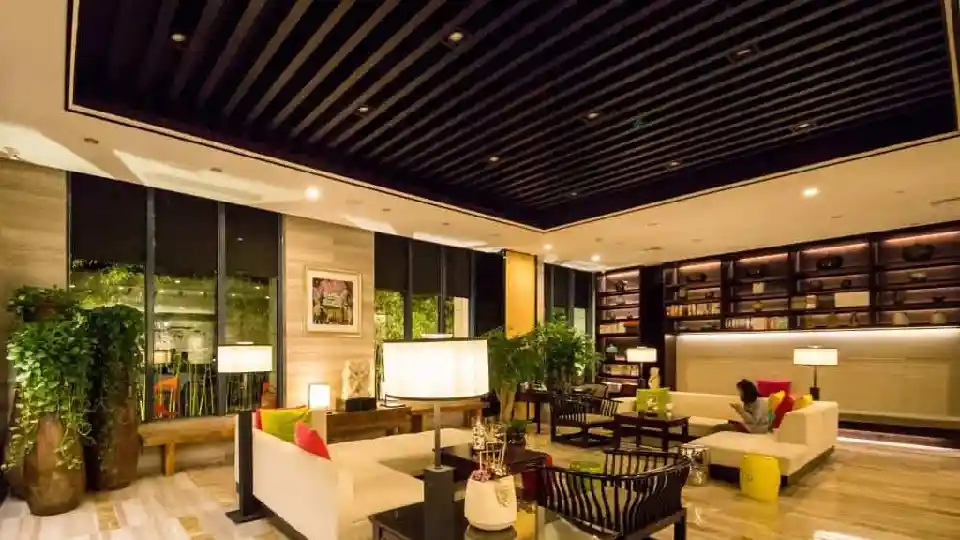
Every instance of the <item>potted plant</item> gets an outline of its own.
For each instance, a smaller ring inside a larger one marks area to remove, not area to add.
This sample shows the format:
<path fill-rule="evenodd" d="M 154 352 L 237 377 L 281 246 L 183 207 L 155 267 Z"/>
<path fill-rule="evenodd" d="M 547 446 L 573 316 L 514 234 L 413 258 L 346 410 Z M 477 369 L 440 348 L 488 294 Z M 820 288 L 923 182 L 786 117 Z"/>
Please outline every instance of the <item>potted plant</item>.
<path fill-rule="evenodd" d="M 585 373 L 594 371 L 598 358 L 591 339 L 568 325 L 561 319 L 555 319 L 538 326 L 529 338 L 531 345 L 536 351 L 544 367 L 546 385 L 551 391 L 565 388 L 583 379 Z"/>
<path fill-rule="evenodd" d="M 67 290 L 56 288 L 43 288 L 31 286 L 23 286 L 15 290 L 8 302 L 7 310 L 15 315 L 18 320 L 25 322 L 30 322 L 50 320 L 60 320 L 70 318 L 77 307 L 77 303 L 74 297 Z"/>
<path fill-rule="evenodd" d="M 5 467 L 22 467 L 23 494 L 32 513 L 36 515 L 53 515 L 70 511 L 79 505 L 85 486 L 82 438 L 90 432 L 86 419 L 92 362 L 91 343 L 86 332 L 86 322 L 82 314 L 74 312 L 71 317 L 25 323 L 13 332 L 8 343 L 8 359 L 16 372 L 19 402 L 17 424 L 11 427 L 10 447 L 5 457 Z"/>
<path fill-rule="evenodd" d="M 529 420 L 513 419 L 507 423 L 505 431 L 507 444 L 513 446 L 526 447 L 526 432 L 527 426 L 531 423 Z"/>
<path fill-rule="evenodd" d="M 140 448 L 138 403 L 144 370 L 143 341 L 144 337 L 143 316 L 137 309 L 122 305 L 89 309 L 87 328 L 93 343 L 93 367 L 91 371 L 90 400 L 91 406 L 89 420 L 91 431 L 86 450 L 88 481 L 93 489 L 110 490 L 128 486 L 136 477 Z"/>
<path fill-rule="evenodd" d="M 486 334 L 489 364 L 489 376 L 492 389 L 496 392 L 501 405 L 500 416 L 501 420 L 505 422 L 512 419 L 517 387 L 521 383 L 539 379 L 542 374 L 542 365 L 536 350 L 531 346 L 527 335 L 511 337 L 506 336 L 502 329 L 498 328 Z"/>

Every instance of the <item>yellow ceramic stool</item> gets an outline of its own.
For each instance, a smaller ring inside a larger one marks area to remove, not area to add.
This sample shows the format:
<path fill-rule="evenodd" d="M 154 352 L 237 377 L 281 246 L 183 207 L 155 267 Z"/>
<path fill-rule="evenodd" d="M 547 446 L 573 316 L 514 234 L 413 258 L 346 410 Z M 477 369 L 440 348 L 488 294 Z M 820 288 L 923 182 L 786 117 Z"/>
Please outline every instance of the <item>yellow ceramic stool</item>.
<path fill-rule="evenodd" d="M 780 472 L 778 460 L 773 457 L 754 454 L 747 454 L 742 457 L 740 468 L 740 488 L 742 493 L 751 498 L 762 501 L 774 501 L 778 499 L 780 483 Z"/>

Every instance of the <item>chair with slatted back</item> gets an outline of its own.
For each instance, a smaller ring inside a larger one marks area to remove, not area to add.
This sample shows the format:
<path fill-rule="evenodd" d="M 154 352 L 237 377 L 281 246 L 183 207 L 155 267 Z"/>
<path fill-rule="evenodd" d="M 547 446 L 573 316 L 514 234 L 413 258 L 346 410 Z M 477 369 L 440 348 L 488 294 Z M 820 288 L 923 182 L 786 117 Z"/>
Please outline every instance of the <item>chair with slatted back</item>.
<path fill-rule="evenodd" d="M 686 511 L 682 504 L 681 493 L 690 469 L 689 459 L 676 453 L 664 453 L 651 451 L 610 449 L 605 451 L 604 472 L 600 474 L 574 471 L 550 466 L 543 467 L 540 472 L 539 504 L 601 534 L 614 534 L 618 539 L 637 540 L 646 538 L 656 532 L 674 526 L 674 540 L 686 540 Z"/>
<path fill-rule="evenodd" d="M 567 394 L 557 393 L 551 401 L 551 419 L 550 430 L 552 442 L 565 442 L 579 445 L 584 447 L 609 444 L 613 438 L 596 430 L 613 430 L 616 426 L 614 416 L 619 408 L 619 402 L 608 398 L 594 396 L 590 394 Z M 558 434 L 558 427 L 572 427 L 579 428 L 578 432 L 567 434 Z"/>

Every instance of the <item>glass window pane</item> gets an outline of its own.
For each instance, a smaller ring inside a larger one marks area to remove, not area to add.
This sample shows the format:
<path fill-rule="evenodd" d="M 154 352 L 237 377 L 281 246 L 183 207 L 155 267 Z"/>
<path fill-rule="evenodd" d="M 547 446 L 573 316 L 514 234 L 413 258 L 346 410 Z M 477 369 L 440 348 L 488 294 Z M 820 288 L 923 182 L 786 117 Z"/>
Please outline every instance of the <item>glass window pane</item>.
<path fill-rule="evenodd" d="M 470 327 L 470 313 L 469 298 L 454 296 L 452 297 L 448 296 L 444 301 L 446 333 L 451 334 L 455 337 L 469 337 Z"/>
<path fill-rule="evenodd" d="M 412 240 L 413 258 L 413 293 L 417 295 L 439 295 L 440 289 L 441 245 Z"/>
<path fill-rule="evenodd" d="M 374 277 L 376 289 L 404 292 L 408 287 L 407 275 L 409 266 L 408 257 L 408 251 L 409 239 L 384 233 L 375 233 L 374 242 L 375 273 Z"/>
<path fill-rule="evenodd" d="M 226 285 L 225 344 L 243 343 L 276 346 L 279 251 L 279 214 L 237 205 L 225 205 L 225 227 Z M 277 351 L 274 347 L 274 369 L 271 373 L 241 374 L 228 374 L 224 376 L 227 410 L 227 414 L 241 409 L 276 406 L 276 367 Z"/>
<path fill-rule="evenodd" d="M 216 284 L 218 219 L 216 202 L 157 189 L 155 197 L 156 237 L 156 261 L 154 381 L 154 413 L 157 418 L 168 418 L 211 415 L 217 414 L 217 375 L 214 361 L 216 341 Z"/>
<path fill-rule="evenodd" d="M 375 321 L 376 365 L 376 395 L 381 398 L 380 383 L 382 379 L 382 345 L 384 340 L 402 340 L 404 336 L 404 295 L 400 292 L 389 290 L 375 290 Z"/>
<path fill-rule="evenodd" d="M 429 334 L 434 334 L 438 333 L 438 325 L 439 321 L 438 304 L 439 297 L 432 295 L 415 295 L 412 299 L 412 338 L 417 339 Z"/>

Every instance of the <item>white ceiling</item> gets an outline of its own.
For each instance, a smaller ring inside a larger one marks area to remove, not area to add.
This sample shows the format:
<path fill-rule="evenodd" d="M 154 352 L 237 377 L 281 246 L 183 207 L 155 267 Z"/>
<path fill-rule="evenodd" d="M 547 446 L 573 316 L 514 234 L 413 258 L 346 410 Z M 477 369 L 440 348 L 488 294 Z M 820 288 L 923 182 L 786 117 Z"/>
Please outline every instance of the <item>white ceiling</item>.
<path fill-rule="evenodd" d="M 960 196 L 960 138 L 952 137 L 773 178 L 745 182 L 742 186 L 687 198 L 545 232 L 364 185 L 362 178 L 349 179 L 179 135 L 131 127 L 126 119 L 65 107 L 67 16 L 62 1 L 19 2 L 0 0 L 0 147 L 15 148 L 23 160 L 61 169 L 84 172 L 325 221 L 472 247 L 505 248 L 534 253 L 588 267 L 591 256 L 600 256 L 600 267 L 647 264 L 960 218 L 960 202 L 931 206 L 931 202 Z M 305 191 L 314 186 L 322 193 L 318 201 L 306 200 Z M 820 188 L 820 195 L 807 199 L 800 195 L 807 186 Z"/>

